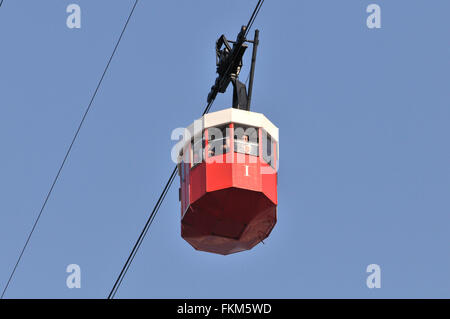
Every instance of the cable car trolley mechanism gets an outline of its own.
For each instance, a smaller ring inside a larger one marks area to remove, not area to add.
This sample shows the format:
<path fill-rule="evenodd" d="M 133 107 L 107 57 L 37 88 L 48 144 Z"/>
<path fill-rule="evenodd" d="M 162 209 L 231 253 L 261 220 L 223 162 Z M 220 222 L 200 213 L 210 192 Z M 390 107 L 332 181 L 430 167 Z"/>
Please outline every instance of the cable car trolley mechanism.
<path fill-rule="evenodd" d="M 181 236 L 197 250 L 226 255 L 250 249 L 268 237 L 276 223 L 277 217 L 277 194 L 278 138 L 278 128 L 261 113 L 251 112 L 250 108 L 257 48 L 259 41 L 259 31 L 255 29 L 255 36 L 253 41 L 246 40 L 246 27 L 243 25 L 235 41 L 230 41 L 223 35 L 216 41 L 216 60 L 218 76 L 208 95 L 208 103 L 214 100 L 217 94 L 225 92 L 231 82 L 233 87 L 233 103 L 231 108 L 205 114 L 187 128 L 192 138 L 184 143 L 178 158 L 178 172 L 180 176 L 179 198 L 181 203 Z M 252 62 L 250 72 L 248 94 L 245 84 L 239 81 L 239 74 L 243 64 L 242 59 L 247 47 L 247 43 L 253 43 Z"/>

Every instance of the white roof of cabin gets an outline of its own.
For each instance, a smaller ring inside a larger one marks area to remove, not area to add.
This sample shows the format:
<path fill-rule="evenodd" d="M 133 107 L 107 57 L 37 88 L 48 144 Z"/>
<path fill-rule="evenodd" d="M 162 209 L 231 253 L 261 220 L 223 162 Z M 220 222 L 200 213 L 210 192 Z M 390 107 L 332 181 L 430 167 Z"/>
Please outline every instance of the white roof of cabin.
<path fill-rule="evenodd" d="M 240 124 L 265 129 L 270 136 L 276 141 L 279 142 L 279 130 L 271 121 L 266 118 L 264 114 L 231 108 L 226 109 L 206 114 L 202 117 L 190 125 L 187 129 L 192 137 L 199 135 L 206 129 L 210 127 L 218 127 L 230 123 Z"/>

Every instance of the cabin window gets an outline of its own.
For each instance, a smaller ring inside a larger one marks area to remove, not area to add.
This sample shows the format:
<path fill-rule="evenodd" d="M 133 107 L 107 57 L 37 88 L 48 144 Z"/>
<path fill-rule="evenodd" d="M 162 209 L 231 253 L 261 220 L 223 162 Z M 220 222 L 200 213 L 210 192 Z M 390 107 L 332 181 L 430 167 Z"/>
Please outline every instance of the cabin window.
<path fill-rule="evenodd" d="M 240 153 L 248 154 L 249 155 L 258 156 L 259 152 L 258 143 L 259 143 L 258 134 L 258 128 L 252 127 L 247 126 L 235 125 L 234 134 L 234 148 L 235 152 Z"/>
<path fill-rule="evenodd" d="M 204 160 L 204 155 L 205 141 L 203 137 L 196 137 L 192 140 L 191 145 L 193 157 L 192 160 L 192 167 L 194 167 L 199 164 Z"/>
<path fill-rule="evenodd" d="M 262 154 L 263 160 L 273 167 L 274 169 L 275 167 L 275 155 L 274 144 L 276 148 L 276 143 L 268 133 L 264 130 L 262 130 Z"/>
<path fill-rule="evenodd" d="M 228 125 L 220 127 L 212 127 L 208 128 L 208 157 L 211 157 L 228 153 L 230 149 L 229 132 Z"/>

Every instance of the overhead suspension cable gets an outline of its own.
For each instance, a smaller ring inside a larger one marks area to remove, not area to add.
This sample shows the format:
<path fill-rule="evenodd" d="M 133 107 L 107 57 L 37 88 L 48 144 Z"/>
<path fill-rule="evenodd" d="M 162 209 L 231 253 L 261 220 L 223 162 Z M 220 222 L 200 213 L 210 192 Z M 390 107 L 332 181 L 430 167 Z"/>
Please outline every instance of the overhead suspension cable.
<path fill-rule="evenodd" d="M 175 178 L 177 174 L 178 167 L 175 166 L 167 182 L 164 187 L 162 192 L 155 205 L 148 219 L 123 267 L 120 273 L 115 282 L 113 287 L 108 296 L 107 299 L 113 299 L 115 296 L 129 268 L 147 233 L 151 225 Z M 255 19 L 258 14 L 261 7 L 265 0 L 259 0 L 255 8 L 247 25 L 244 38 L 246 37 Z M 215 96 L 207 105 L 202 114 L 202 116 L 208 113 L 215 99 Z M 233 63 L 230 63 L 225 73 L 229 71 Z M 232 57 L 232 61 L 236 60 L 237 53 Z M 225 80 L 224 78 L 217 87 L 217 90 Z"/>
<path fill-rule="evenodd" d="M 55 186 L 58 180 L 62 170 L 64 166 L 81 129 L 86 118 L 90 110 L 94 100 L 101 85 L 108 69 L 115 54 L 132 16 L 137 5 L 140 0 L 135 0 L 134 4 L 131 10 L 124 26 L 112 52 L 101 77 L 93 94 L 85 112 L 72 140 L 67 150 L 63 160 L 53 181 L 31 230 L 24 245 L 13 269 L 10 275 L 6 285 L 1 295 L 0 299 L 2 299 L 12 279 L 24 253 L 28 245 L 32 235 L 39 221 L 48 201 Z M 3 0 L 1 0 L 0 7 L 3 2 Z"/>
<path fill-rule="evenodd" d="M 256 6 L 248 23 L 246 27 L 245 36 L 246 37 L 252 26 L 264 2 L 264 0 L 259 0 Z"/>

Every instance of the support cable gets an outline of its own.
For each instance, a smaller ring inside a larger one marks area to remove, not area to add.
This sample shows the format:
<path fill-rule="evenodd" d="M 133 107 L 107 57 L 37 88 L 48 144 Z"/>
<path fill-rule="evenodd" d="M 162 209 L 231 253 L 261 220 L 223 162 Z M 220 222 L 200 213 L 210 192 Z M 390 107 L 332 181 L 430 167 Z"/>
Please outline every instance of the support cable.
<path fill-rule="evenodd" d="M 176 165 L 168 180 L 149 217 L 134 246 L 127 260 L 114 284 L 114 285 L 107 298 L 108 299 L 113 299 L 115 296 L 134 258 L 146 235 L 160 207 L 166 196 L 168 191 L 174 180 L 178 169 Z M 259 0 L 246 27 L 245 36 L 246 37 L 255 19 L 258 14 L 262 4 L 263 4 L 264 0 Z M 203 110 L 202 116 L 208 113 L 215 99 L 215 96 L 207 105 L 204 111 Z M 229 71 L 233 63 L 230 63 L 225 74 Z M 225 79 L 223 79 L 217 87 L 217 91 L 221 85 Z M 231 60 L 234 61 L 237 55 L 236 53 Z"/>
<path fill-rule="evenodd" d="M 6 292 L 25 251 L 28 245 L 32 235 L 39 221 L 48 201 L 61 173 L 74 144 L 78 136 L 84 122 L 90 110 L 94 100 L 106 74 L 108 69 L 120 43 L 123 36 L 131 18 L 137 5 L 140 0 L 135 0 L 134 4 L 131 10 L 118 40 L 115 45 L 114 49 L 109 59 L 101 77 L 93 94 L 86 110 L 65 155 L 51 186 L 42 205 L 39 213 L 36 219 L 24 245 L 13 269 L 10 275 L 6 285 L 3 290 L 0 299 L 2 299 Z M 3 0 L 1 1 L 0 6 L 3 2 Z"/>

